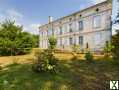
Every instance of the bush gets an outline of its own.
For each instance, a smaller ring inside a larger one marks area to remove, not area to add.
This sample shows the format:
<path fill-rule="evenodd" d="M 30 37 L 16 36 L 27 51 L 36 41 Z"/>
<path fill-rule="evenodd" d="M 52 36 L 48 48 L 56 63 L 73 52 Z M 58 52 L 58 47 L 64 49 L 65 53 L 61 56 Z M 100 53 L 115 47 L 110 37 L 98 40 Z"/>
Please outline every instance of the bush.
<path fill-rule="evenodd" d="M 18 25 L 15 25 L 15 21 L 6 20 L 5 22 L 0 23 L 0 55 L 3 56 L 8 56 L 13 55 L 11 56 L 20 55 L 28 54 L 31 50 L 32 48 L 37 47 L 38 37 L 37 35 L 33 35 L 27 32 L 25 32 L 23 31 L 23 27 Z"/>
<path fill-rule="evenodd" d="M 57 64 L 57 60 L 52 52 L 53 51 L 46 49 L 48 50 L 45 50 L 39 53 L 39 54 L 36 58 L 36 62 L 34 66 L 34 70 L 38 72 L 46 71 L 47 72 L 51 71 L 52 72 L 56 72 L 55 68 Z"/>
<path fill-rule="evenodd" d="M 54 50 L 55 52 L 54 48 L 55 49 L 57 43 L 57 39 L 53 37 L 50 37 L 49 40 L 49 49 L 47 49 L 43 51 L 39 52 L 39 55 L 37 52 L 35 56 L 37 57 L 35 57 L 36 61 L 35 65 L 33 67 L 34 70 L 38 72 L 45 71 L 46 72 L 50 72 L 48 71 L 52 72 L 56 72 L 57 60 L 54 55 Z"/>
<path fill-rule="evenodd" d="M 85 59 L 88 61 L 93 61 L 93 54 L 92 54 L 89 52 L 88 51 L 85 55 Z"/>
<path fill-rule="evenodd" d="M 109 57 L 111 54 L 113 48 L 114 48 L 112 44 L 112 43 L 107 41 L 105 46 L 104 49 L 105 57 Z"/>
<path fill-rule="evenodd" d="M 49 39 L 49 49 L 55 49 L 56 48 L 57 40 L 54 36 L 50 36 L 52 37 L 49 37 L 48 41 Z"/>
<path fill-rule="evenodd" d="M 73 52 L 78 53 L 80 50 L 80 46 L 78 45 L 72 45 L 72 48 Z"/>
<path fill-rule="evenodd" d="M 112 44 L 114 47 L 112 50 L 113 55 L 114 59 L 115 60 L 119 60 L 119 32 L 117 32 L 117 34 L 112 37 Z"/>

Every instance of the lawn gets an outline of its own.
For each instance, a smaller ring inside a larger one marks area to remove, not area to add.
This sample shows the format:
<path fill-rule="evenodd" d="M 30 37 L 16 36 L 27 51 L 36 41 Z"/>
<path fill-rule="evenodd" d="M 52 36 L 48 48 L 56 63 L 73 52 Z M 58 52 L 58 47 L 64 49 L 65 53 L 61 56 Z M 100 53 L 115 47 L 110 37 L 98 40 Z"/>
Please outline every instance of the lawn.
<path fill-rule="evenodd" d="M 32 71 L 32 64 L 12 64 L 5 67 L 0 72 L 0 90 L 109 90 L 109 81 L 112 80 L 119 80 L 119 76 L 118 78 L 119 72 L 119 66 L 111 61 L 112 60 L 97 60 L 91 63 L 88 62 L 84 60 L 64 60 L 60 61 L 58 66 L 59 70 L 58 70 L 57 74 L 51 73 L 44 73 L 46 72 L 41 73 L 37 73 Z"/>

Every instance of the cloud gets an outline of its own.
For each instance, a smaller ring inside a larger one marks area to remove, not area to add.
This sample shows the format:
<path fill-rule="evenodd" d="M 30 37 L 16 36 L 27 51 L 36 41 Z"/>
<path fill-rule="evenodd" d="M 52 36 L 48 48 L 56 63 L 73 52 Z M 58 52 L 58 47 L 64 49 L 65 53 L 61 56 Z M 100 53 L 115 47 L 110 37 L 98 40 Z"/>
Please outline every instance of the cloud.
<path fill-rule="evenodd" d="M 91 2 L 95 4 L 100 3 L 104 1 L 107 1 L 105 0 L 90 0 L 93 1 Z"/>
<path fill-rule="evenodd" d="M 23 26 L 23 30 L 34 34 L 38 34 L 38 27 L 41 25 L 37 23 L 32 23 L 31 21 L 31 23 L 27 21 L 27 23 L 24 19 L 23 14 L 17 11 L 18 10 L 11 9 L 7 9 L 9 10 L 4 11 L 4 13 L 0 13 L 0 22 L 2 22 L 6 19 L 9 19 L 13 21 L 14 19 L 15 21 L 15 25 Z"/>
<path fill-rule="evenodd" d="M 5 18 L 1 13 L 0 18 L 0 22 L 4 21 L 5 19 Z"/>
<path fill-rule="evenodd" d="M 27 31 L 34 34 L 38 34 L 40 24 L 34 24 L 36 23 L 33 24 L 25 25 L 23 29 L 25 30 L 23 31 Z"/>
<path fill-rule="evenodd" d="M 31 24 L 30 27 L 37 30 L 41 25 L 39 24 Z"/>

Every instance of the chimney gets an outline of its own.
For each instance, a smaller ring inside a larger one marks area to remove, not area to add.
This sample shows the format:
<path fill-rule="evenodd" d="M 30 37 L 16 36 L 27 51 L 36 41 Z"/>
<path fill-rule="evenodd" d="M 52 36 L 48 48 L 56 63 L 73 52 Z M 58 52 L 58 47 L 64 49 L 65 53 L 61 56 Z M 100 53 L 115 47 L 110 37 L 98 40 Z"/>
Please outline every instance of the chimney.
<path fill-rule="evenodd" d="M 48 20 L 48 24 L 49 23 L 53 22 L 53 17 L 49 16 Z"/>

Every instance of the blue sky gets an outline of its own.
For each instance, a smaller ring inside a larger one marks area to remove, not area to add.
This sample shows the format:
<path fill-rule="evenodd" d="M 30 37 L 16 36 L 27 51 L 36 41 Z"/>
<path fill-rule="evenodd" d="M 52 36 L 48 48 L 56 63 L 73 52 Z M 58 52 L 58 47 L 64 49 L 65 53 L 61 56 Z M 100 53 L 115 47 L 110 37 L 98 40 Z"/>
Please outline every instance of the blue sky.
<path fill-rule="evenodd" d="M 103 0 L 0 0 L 0 22 L 4 21 L 4 19 L 8 18 L 12 19 L 11 18 L 16 21 L 16 24 L 21 25 L 25 26 L 24 27 L 24 30 L 30 32 L 35 33 L 39 33 L 37 32 L 38 30 L 38 26 L 43 24 L 47 23 L 48 19 L 48 16 L 53 16 L 55 20 L 56 19 L 63 16 L 70 14 L 76 11 L 78 11 L 89 6 L 93 5 L 102 1 L 105 1 Z"/>

